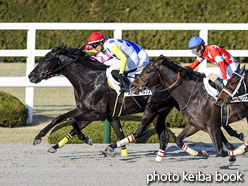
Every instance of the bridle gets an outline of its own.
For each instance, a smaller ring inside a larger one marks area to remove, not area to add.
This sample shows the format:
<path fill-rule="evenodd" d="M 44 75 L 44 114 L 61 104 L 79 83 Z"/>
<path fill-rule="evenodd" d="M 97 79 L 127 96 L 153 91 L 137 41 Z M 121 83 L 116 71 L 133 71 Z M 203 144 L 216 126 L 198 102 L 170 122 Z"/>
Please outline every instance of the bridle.
<path fill-rule="evenodd" d="M 158 91 L 160 92 L 164 91 L 168 91 L 170 92 L 181 84 L 181 80 L 179 83 L 180 77 L 180 72 L 178 72 L 178 75 L 176 80 L 173 84 L 169 85 L 168 86 L 167 88 L 160 90 L 156 90 L 157 87 L 161 85 L 163 85 L 165 88 L 166 86 L 163 80 L 162 79 L 161 75 L 159 71 L 159 69 L 162 64 L 156 65 L 155 66 L 154 61 L 152 64 L 154 68 L 146 71 L 146 73 L 151 73 L 149 72 L 153 71 L 151 75 L 145 80 L 144 80 L 138 76 L 138 80 L 139 78 L 143 83 L 145 85 L 141 86 L 144 88 L 151 89 L 154 91 Z M 155 87 L 148 88 L 147 85 L 152 77 L 157 73 L 160 81 L 160 84 L 158 85 L 153 86 Z M 181 110 L 185 110 L 188 106 L 191 100 L 197 85 L 199 81 L 199 77 L 197 77 L 197 79 L 192 91 L 187 102 L 184 107 L 180 108 Z M 185 68 L 184 66 L 183 68 Z"/>
<path fill-rule="evenodd" d="M 229 84 L 229 82 L 226 86 L 222 91 L 226 92 L 229 96 L 224 100 L 224 102 L 228 100 L 231 97 L 233 100 L 235 95 L 236 95 L 240 88 L 243 83 L 244 91 L 244 95 L 241 97 L 246 96 L 247 96 L 247 91 L 244 80 L 245 73 L 242 74 L 242 75 L 236 72 L 232 73 L 236 75 L 239 77 L 239 81 L 238 84 L 235 89 L 231 88 Z"/>
<path fill-rule="evenodd" d="M 152 63 L 153 69 L 147 70 L 146 73 L 150 73 L 152 71 L 151 75 L 145 80 L 143 80 L 140 76 L 136 77 L 141 81 L 143 82 L 143 88 L 147 89 L 151 89 L 153 91 L 161 91 L 159 92 L 166 91 L 171 91 L 172 88 L 176 88 L 175 87 L 179 80 L 180 76 L 180 72 L 178 72 L 178 76 L 176 81 L 171 85 L 166 88 L 161 90 L 157 90 L 156 88 L 161 86 L 166 87 L 166 86 L 163 80 L 162 79 L 161 75 L 159 71 L 159 69 L 162 64 L 156 65 L 155 65 L 153 61 Z M 158 74 L 160 84 L 154 86 L 150 88 L 147 87 L 147 85 L 152 77 L 156 74 L 157 72 L 157 76 Z M 176 86 L 179 86 L 180 82 L 179 84 Z"/>
<path fill-rule="evenodd" d="M 61 61 L 59 57 L 59 55 L 55 55 L 57 56 L 53 57 L 50 63 L 50 65 L 46 71 L 41 72 L 40 77 L 40 78 L 44 79 L 45 78 L 50 78 L 57 75 L 63 74 L 63 69 L 68 66 L 75 62 L 79 59 L 79 56 L 70 55 L 66 55 L 75 59 L 73 59 L 73 60 L 68 63 L 67 63 L 63 65 L 62 65 Z M 50 60 L 46 61 L 46 62 L 50 62 L 48 61 Z"/>

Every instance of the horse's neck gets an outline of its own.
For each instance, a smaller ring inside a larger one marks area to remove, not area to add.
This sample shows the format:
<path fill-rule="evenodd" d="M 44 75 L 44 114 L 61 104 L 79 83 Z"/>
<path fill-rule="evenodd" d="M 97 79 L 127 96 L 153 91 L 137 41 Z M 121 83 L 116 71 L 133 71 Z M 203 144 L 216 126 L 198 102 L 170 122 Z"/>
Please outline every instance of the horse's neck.
<path fill-rule="evenodd" d="M 170 71 L 165 73 L 164 80 L 168 86 L 171 86 L 170 91 L 171 94 L 179 104 L 182 108 L 183 107 L 187 104 L 189 100 L 191 101 L 195 99 L 199 99 L 200 101 L 204 96 L 204 98 L 208 97 L 207 93 L 203 89 L 203 83 L 196 80 L 187 80 L 181 77 L 180 76 L 178 80 L 178 73 L 176 73 L 170 70 Z"/>
<path fill-rule="evenodd" d="M 101 81 L 106 81 L 106 75 L 104 74 L 104 70 L 93 70 L 87 67 L 86 67 L 79 65 L 73 64 L 68 67 L 69 68 L 64 69 L 64 75 L 71 83 L 76 91 L 83 91 L 92 90 L 95 88 L 96 82 L 97 81 L 102 77 Z M 105 75 L 105 79 L 104 77 Z"/>

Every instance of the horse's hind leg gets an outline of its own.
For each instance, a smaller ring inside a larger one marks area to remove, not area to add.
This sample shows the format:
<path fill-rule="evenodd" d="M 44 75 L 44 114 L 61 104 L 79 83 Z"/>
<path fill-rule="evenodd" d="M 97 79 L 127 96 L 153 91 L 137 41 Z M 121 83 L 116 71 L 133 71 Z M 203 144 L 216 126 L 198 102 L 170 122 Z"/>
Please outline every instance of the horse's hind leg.
<path fill-rule="evenodd" d="M 66 136 L 55 145 L 48 149 L 48 152 L 53 153 L 55 153 L 56 152 L 58 148 L 62 148 L 68 141 L 72 139 L 75 134 L 76 136 L 76 133 L 74 129 L 72 129 Z M 91 121 L 87 121 L 83 122 L 80 122 L 79 127 L 81 130 L 91 123 Z"/>
<path fill-rule="evenodd" d="M 232 144 L 228 142 L 228 141 L 224 135 L 222 131 L 221 130 L 222 136 L 222 140 L 224 144 L 228 150 L 234 150 L 235 148 Z"/>
<path fill-rule="evenodd" d="M 121 140 L 125 138 L 125 136 L 123 132 L 119 118 L 108 118 L 108 119 L 111 124 L 111 125 L 113 128 L 119 140 Z M 104 155 L 109 155 L 114 156 L 114 148 L 108 147 L 102 152 Z M 124 146 L 121 147 L 121 152 L 122 154 L 120 155 L 124 156 L 128 156 L 125 144 Z"/>
<path fill-rule="evenodd" d="M 67 120 L 68 119 L 72 118 L 73 116 L 78 115 L 81 111 L 76 108 L 75 109 L 71 111 L 57 117 L 43 129 L 39 132 L 39 133 L 35 138 L 33 144 L 34 145 L 36 145 L 40 143 L 42 139 L 41 138 L 45 136 L 51 129 L 59 123 L 60 123 Z"/>
<path fill-rule="evenodd" d="M 194 134 L 199 131 L 199 129 L 189 124 L 187 124 L 185 128 L 183 130 L 178 136 L 176 139 L 176 142 L 177 146 L 181 148 L 191 155 L 194 156 L 202 156 L 206 158 L 208 157 L 208 156 L 207 152 L 203 151 L 204 150 L 200 151 L 196 151 L 192 149 L 183 143 L 183 140 L 188 137 Z"/>
<path fill-rule="evenodd" d="M 227 132 L 229 135 L 237 138 L 241 140 L 242 141 L 244 141 L 244 134 L 242 133 L 238 134 L 237 131 L 233 130 L 229 125 L 224 125 L 223 127 Z"/>

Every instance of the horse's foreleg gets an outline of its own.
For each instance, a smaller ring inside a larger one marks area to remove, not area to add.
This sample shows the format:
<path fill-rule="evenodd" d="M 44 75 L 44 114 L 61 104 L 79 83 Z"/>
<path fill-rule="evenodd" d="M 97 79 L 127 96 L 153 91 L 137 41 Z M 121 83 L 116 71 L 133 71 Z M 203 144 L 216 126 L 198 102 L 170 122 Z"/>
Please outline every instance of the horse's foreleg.
<path fill-rule="evenodd" d="M 121 140 L 125 138 L 125 136 L 122 129 L 120 121 L 118 118 L 111 118 L 112 121 L 110 122 L 119 140 Z M 121 155 L 124 156 L 128 156 L 127 149 L 126 151 L 126 147 L 125 145 L 121 147 Z M 105 150 L 106 152 L 106 149 Z"/>
<path fill-rule="evenodd" d="M 149 125 L 152 121 L 156 115 L 156 113 L 151 111 L 152 112 L 148 112 L 148 110 L 146 109 L 142 118 L 141 124 L 139 126 L 135 133 L 115 143 L 109 145 L 109 146 L 107 151 L 109 151 L 108 154 L 112 154 L 115 148 L 124 146 L 134 140 L 146 134 L 149 128 Z"/>
<path fill-rule="evenodd" d="M 72 139 L 75 134 L 76 136 L 76 133 L 74 129 L 72 129 L 66 136 L 55 145 L 48 149 L 48 152 L 53 153 L 54 153 L 58 150 L 56 149 L 63 147 L 68 141 Z M 79 125 L 79 127 L 81 130 L 91 123 L 91 121 L 84 121 L 86 122 L 81 122 Z"/>
<path fill-rule="evenodd" d="M 165 119 L 168 114 L 166 113 L 162 115 L 159 115 L 156 119 L 155 117 L 155 121 L 157 119 L 156 123 L 154 122 L 153 121 L 154 125 L 154 126 L 158 134 L 160 143 L 160 147 L 157 154 L 155 161 L 157 162 L 161 162 L 164 155 L 164 153 L 169 141 L 169 136 L 167 130 L 166 131 Z"/>
<path fill-rule="evenodd" d="M 188 137 L 194 134 L 200 130 L 195 127 L 189 124 L 187 124 L 185 128 L 183 130 L 178 136 L 176 139 L 176 144 L 181 148 L 192 156 L 202 156 L 206 158 L 209 156 L 206 151 L 202 150 L 203 151 L 196 151 L 192 149 L 183 143 L 183 140 Z"/>
<path fill-rule="evenodd" d="M 222 157 L 224 157 L 228 156 L 228 153 L 225 151 L 223 149 L 222 139 L 223 137 L 221 129 L 218 127 L 213 127 L 208 126 L 208 132 L 211 138 L 213 144 L 214 144 L 217 154 L 218 155 Z"/>
<path fill-rule="evenodd" d="M 39 132 L 39 133 L 35 138 L 33 144 L 34 145 L 36 145 L 40 143 L 42 139 L 41 138 L 45 136 L 51 129 L 59 123 L 60 123 L 67 120 L 67 119 L 71 119 L 73 116 L 78 115 L 81 111 L 76 108 L 76 109 L 73 110 L 69 112 L 64 114 L 57 117 L 49 124 L 43 129 Z"/>

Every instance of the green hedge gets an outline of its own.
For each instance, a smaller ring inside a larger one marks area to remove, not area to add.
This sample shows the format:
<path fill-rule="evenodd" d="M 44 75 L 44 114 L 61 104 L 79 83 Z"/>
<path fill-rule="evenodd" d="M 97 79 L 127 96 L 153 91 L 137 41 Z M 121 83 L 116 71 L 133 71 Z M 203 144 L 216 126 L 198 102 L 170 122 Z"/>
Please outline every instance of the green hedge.
<path fill-rule="evenodd" d="M 0 22 L 78 22 L 123 23 L 217 23 L 247 23 L 248 17 L 247 6 L 248 8 L 248 0 L 221 1 L 212 0 L 190 1 L 175 0 L 171 1 L 165 0 L 161 1 L 145 0 L 141 1 L 125 0 L 114 0 L 114 4 L 112 0 L 66 0 L 68 1 L 60 0 L 55 1 L 45 0 L 15 0 L 11 1 L 7 0 L 0 1 Z M 138 30 L 137 31 L 131 30 L 123 31 L 123 38 L 133 41 L 140 45 L 145 49 L 187 49 L 190 38 L 194 36 L 199 35 L 199 31 L 153 31 L 151 27 L 151 30 L 142 31 Z M 92 31 L 49 30 L 39 30 L 36 34 L 37 38 L 36 45 L 36 49 L 51 49 L 64 43 L 68 43 L 68 46 L 76 47 L 81 46 L 86 43 L 89 36 Z M 218 45 L 228 49 L 248 49 L 248 31 L 221 31 L 213 30 L 208 33 L 208 43 Z M 0 49 L 26 49 L 27 41 L 27 35 L 26 31 L 0 31 Z M 196 58 L 176 58 L 177 61 L 192 61 Z M 102 31 L 106 36 L 113 37 L 113 31 Z M 247 57 L 237 58 L 239 60 L 248 61 Z M 13 60 L 11 57 L 6 60 Z"/>
<path fill-rule="evenodd" d="M 13 96 L 10 94 L 0 91 L 0 126 L 9 127 L 16 127 L 25 125 L 28 117 L 28 110 L 24 104 L 17 98 Z"/>
<path fill-rule="evenodd" d="M 96 121 L 98 122 L 93 122 L 84 129 L 82 131 L 85 135 L 90 137 L 93 141 L 93 143 L 103 143 L 104 127 L 104 123 L 101 121 Z M 140 114 L 137 114 L 126 116 L 121 117 L 121 122 L 124 134 L 127 136 L 133 134 L 139 126 L 141 119 L 143 113 L 138 113 Z M 72 128 L 71 123 L 69 120 L 68 122 L 64 122 L 62 123 L 58 126 L 54 128 L 49 136 L 48 141 L 51 144 L 56 144 L 68 134 Z M 149 132 L 144 136 L 136 140 L 135 139 L 135 143 L 158 143 L 159 141 L 158 136 L 155 129 L 154 128 L 152 124 L 149 129 Z M 118 139 L 112 128 L 111 129 L 111 143 L 118 141 Z M 168 130 L 170 137 L 170 143 L 174 143 L 175 141 L 175 135 L 169 128 Z M 83 142 L 77 139 L 76 135 L 73 139 L 68 142 L 69 143 L 81 143 Z"/>

